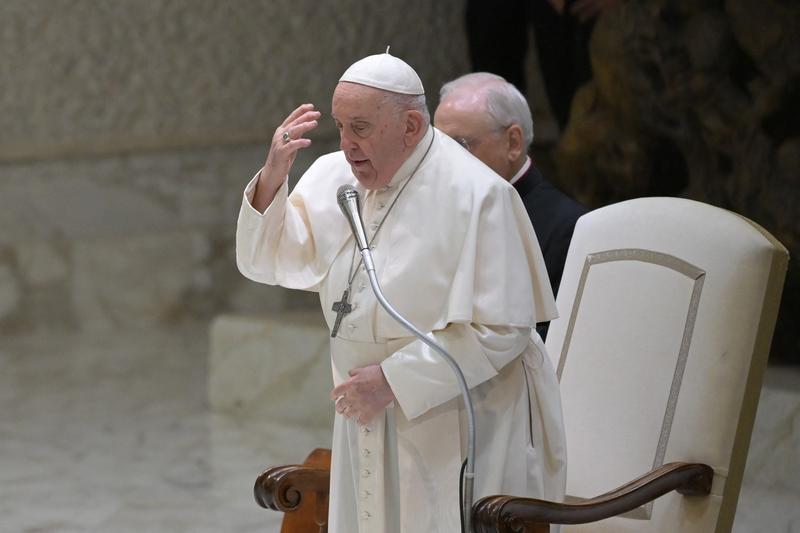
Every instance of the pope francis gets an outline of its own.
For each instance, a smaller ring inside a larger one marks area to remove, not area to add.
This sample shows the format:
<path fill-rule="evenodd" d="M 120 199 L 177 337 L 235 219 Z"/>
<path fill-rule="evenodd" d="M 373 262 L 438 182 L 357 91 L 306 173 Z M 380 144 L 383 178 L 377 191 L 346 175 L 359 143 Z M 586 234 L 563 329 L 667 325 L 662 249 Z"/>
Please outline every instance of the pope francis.
<path fill-rule="evenodd" d="M 310 103 L 297 107 L 275 131 L 265 165 L 246 187 L 238 221 L 236 251 L 240 271 L 258 282 L 318 292 L 331 335 L 330 351 L 336 412 L 333 432 L 329 524 L 331 533 L 378 532 L 459 532 L 459 473 L 465 450 L 465 417 L 456 381 L 447 363 L 398 324 L 379 305 L 371 290 L 348 224 L 337 206 L 336 191 L 343 183 L 355 186 L 363 200 L 362 211 L 379 281 L 388 301 L 421 330 L 428 332 L 451 353 L 463 370 L 475 405 L 477 430 L 474 497 L 501 494 L 560 499 L 564 492 L 566 457 L 557 379 L 534 328 L 536 323 L 556 318 L 555 305 L 540 250 L 526 211 L 513 188 L 455 142 L 431 126 L 421 81 L 412 67 L 387 53 L 365 57 L 346 70 L 333 92 L 332 115 L 339 132 L 341 150 L 318 158 L 289 195 L 287 176 L 298 151 L 311 145 L 305 135 L 316 126 L 321 115 Z"/>

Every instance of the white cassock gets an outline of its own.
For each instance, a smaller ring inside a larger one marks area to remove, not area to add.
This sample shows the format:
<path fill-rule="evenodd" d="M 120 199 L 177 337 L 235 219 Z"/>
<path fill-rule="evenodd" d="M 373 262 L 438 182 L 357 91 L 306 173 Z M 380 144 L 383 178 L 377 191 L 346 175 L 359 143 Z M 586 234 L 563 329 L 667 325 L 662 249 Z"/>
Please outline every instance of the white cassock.
<path fill-rule="evenodd" d="M 556 316 L 555 305 L 538 243 L 522 202 L 510 185 L 432 126 L 386 188 L 367 191 L 355 179 L 341 151 L 318 158 L 289 196 L 285 182 L 263 215 L 250 206 L 255 179 L 247 187 L 237 227 L 237 263 L 242 273 L 255 281 L 318 292 L 327 323 L 332 329 L 336 316 L 331 306 L 342 297 L 355 253 L 351 231 L 336 202 L 337 188 L 346 183 L 356 186 L 363 200 L 362 215 L 370 238 L 404 184 L 408 182 L 372 244 L 377 275 L 389 303 L 423 331 L 428 331 L 458 360 L 468 382 L 475 405 L 477 428 L 475 498 L 498 493 L 560 500 L 564 493 L 566 457 L 558 381 L 533 326 Z M 362 266 L 352 282 L 351 310 L 330 346 L 334 384 L 346 381 L 350 369 L 379 363 L 398 401 L 364 428 L 337 413 L 334 424 L 329 521 L 331 533 L 404 532 L 460 532 L 459 473 L 466 449 L 466 418 L 455 379 L 447 363 L 386 314 L 374 296 Z"/>

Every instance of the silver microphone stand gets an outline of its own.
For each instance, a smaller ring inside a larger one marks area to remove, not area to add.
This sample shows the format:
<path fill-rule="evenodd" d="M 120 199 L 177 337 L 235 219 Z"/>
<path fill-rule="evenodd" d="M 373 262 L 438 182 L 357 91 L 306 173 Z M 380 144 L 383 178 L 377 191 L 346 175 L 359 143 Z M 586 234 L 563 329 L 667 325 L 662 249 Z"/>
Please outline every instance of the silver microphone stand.
<path fill-rule="evenodd" d="M 419 339 L 440 354 L 449 365 L 456 376 L 467 414 L 468 422 L 467 447 L 467 460 L 464 472 L 463 493 L 463 500 L 461 501 L 462 523 L 465 532 L 471 533 L 471 511 L 473 500 L 474 470 L 475 456 L 475 416 L 467 384 L 462 371 L 456 362 L 448 352 L 431 338 L 418 329 L 394 309 L 384 296 L 378 282 L 370 249 L 368 247 L 361 250 L 362 259 L 372 288 L 379 302 L 390 315 Z"/>

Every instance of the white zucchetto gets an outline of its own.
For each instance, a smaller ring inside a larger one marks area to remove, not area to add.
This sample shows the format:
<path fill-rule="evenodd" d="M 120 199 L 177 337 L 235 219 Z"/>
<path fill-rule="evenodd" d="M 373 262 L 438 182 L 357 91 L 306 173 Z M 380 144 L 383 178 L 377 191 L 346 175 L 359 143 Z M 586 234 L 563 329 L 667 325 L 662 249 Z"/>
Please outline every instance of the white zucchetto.
<path fill-rule="evenodd" d="M 350 82 L 380 89 L 395 93 L 411 95 L 424 95 L 424 89 L 421 81 L 414 69 L 402 60 L 387 53 L 383 53 L 366 57 L 356 62 L 347 69 L 339 80 L 341 82 Z"/>

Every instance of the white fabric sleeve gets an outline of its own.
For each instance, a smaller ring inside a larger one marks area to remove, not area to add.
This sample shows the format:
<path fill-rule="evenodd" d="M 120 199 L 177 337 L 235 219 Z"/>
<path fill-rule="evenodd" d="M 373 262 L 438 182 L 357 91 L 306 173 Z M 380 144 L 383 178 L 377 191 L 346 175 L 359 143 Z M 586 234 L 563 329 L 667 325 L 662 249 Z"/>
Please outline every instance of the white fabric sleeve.
<path fill-rule="evenodd" d="M 406 418 L 413 419 L 460 394 L 456 378 L 450 366 L 439 353 L 418 339 L 407 346 L 393 354 L 381 363 L 384 374 Z M 433 338 L 450 353 L 461 369 L 470 389 L 496 376 L 501 369 L 524 351 L 530 339 L 531 328 L 523 328 L 500 326 L 488 326 L 472 323 L 452 323 L 441 330 L 432 332 Z"/>
<path fill-rule="evenodd" d="M 275 275 L 274 252 L 277 248 L 277 241 L 282 229 L 288 195 L 288 186 L 285 181 L 277 191 L 273 200 L 262 214 L 252 206 L 252 202 L 259 173 L 245 187 L 237 224 L 236 239 L 236 253 L 237 265 L 242 274 L 251 279 L 258 282 L 272 284 L 276 284 Z"/>
<path fill-rule="evenodd" d="M 313 267 L 315 252 L 314 240 L 310 233 L 302 205 L 291 205 L 286 179 L 276 193 L 274 199 L 262 214 L 251 205 L 258 173 L 245 189 L 237 223 L 236 240 L 236 254 L 237 266 L 243 275 L 257 282 L 307 290 L 315 290 L 322 277 Z"/>

